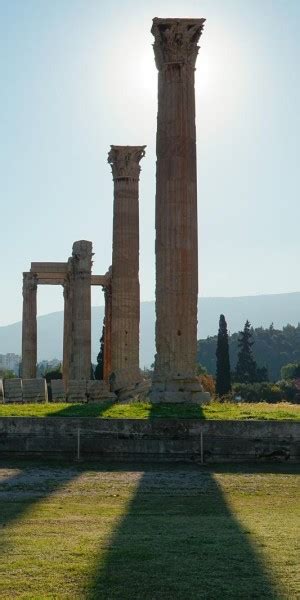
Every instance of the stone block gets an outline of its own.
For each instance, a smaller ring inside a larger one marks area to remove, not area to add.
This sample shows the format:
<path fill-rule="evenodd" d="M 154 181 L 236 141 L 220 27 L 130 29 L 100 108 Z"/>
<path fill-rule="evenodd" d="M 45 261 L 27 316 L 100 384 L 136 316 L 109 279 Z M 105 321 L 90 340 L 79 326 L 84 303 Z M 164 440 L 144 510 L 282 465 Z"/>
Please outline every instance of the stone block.
<path fill-rule="evenodd" d="M 87 400 L 87 381 L 84 379 L 78 380 L 70 379 L 68 383 L 67 400 L 67 402 L 75 402 L 73 403 L 82 402 L 86 402 Z"/>
<path fill-rule="evenodd" d="M 19 378 L 14 378 L 12 379 L 5 379 L 3 383 L 4 383 L 4 399 L 5 403 L 20 403 L 23 401 L 22 390 L 22 380 Z"/>
<path fill-rule="evenodd" d="M 38 379 L 23 379 L 22 383 L 23 393 L 23 402 L 27 403 L 48 402 L 48 397 L 47 384 L 45 378 L 40 378 Z"/>
<path fill-rule="evenodd" d="M 4 380 L 0 379 L 0 403 L 4 403 L 4 396 L 3 381 Z"/>
<path fill-rule="evenodd" d="M 103 401 L 116 399 L 116 395 L 112 392 L 110 392 L 108 382 L 101 380 L 87 380 L 87 398 L 88 402 L 103 402 Z"/>
<path fill-rule="evenodd" d="M 59 379 L 55 380 L 51 380 L 51 385 L 52 401 L 55 402 L 62 401 L 60 402 L 65 402 L 66 398 L 66 397 L 63 380 Z"/>

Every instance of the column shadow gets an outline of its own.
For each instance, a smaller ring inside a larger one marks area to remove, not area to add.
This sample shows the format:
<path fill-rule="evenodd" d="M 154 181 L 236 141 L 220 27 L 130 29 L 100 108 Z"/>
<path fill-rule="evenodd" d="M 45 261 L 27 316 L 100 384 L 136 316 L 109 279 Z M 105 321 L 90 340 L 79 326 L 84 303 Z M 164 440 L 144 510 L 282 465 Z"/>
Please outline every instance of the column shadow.
<path fill-rule="evenodd" d="M 280 599 L 254 546 L 228 506 L 222 490 L 215 479 L 212 470 L 186 466 L 180 467 L 146 467 L 138 488 L 123 519 L 112 537 L 104 563 L 95 564 L 89 587 L 83 596 L 89 600 L 139 599 L 148 600 L 190 600 L 203 598 L 214 599 L 224 598 L 237 599 Z"/>
<path fill-rule="evenodd" d="M 8 471 L 8 476 L 0 480 L 0 527 L 4 528 L 24 515 L 31 506 L 50 496 L 63 486 L 73 480 L 82 472 L 81 468 L 73 465 L 62 465 L 58 462 L 48 460 L 46 465 L 32 461 L 12 460 L 0 460 L 0 468 Z M 2 539 L 0 546 L 0 550 L 5 549 L 5 543 Z M 13 471 L 17 469 L 18 471 L 14 476 Z"/>

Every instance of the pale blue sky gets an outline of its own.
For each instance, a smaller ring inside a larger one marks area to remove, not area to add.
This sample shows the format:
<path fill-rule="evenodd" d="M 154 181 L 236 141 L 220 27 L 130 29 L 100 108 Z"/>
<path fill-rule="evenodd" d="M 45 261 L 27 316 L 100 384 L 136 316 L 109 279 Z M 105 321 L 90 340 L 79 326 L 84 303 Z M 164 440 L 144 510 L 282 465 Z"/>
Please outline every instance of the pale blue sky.
<path fill-rule="evenodd" d="M 31 261 L 64 261 L 70 255 L 72 242 L 78 239 L 93 240 L 95 254 L 94 273 L 104 273 L 111 261 L 112 185 L 110 169 L 106 161 L 110 144 L 147 144 L 147 154 L 143 160 L 140 187 L 141 253 L 141 298 L 146 301 L 154 298 L 154 206 L 155 190 L 156 74 L 152 50 L 151 21 L 154 16 L 190 16 L 207 18 L 197 63 L 196 93 L 198 155 L 199 257 L 200 293 L 205 296 L 228 296 L 299 291 L 300 221 L 299 195 L 300 91 L 299 63 L 300 59 L 300 0 L 111 0 L 105 4 L 102 0 L 0 0 L 0 127 L 1 267 L 0 325 L 21 319 L 22 270 L 28 270 Z M 39 288 L 39 314 L 61 309 L 63 305 L 61 288 Z M 104 303 L 100 292 L 92 298 L 94 304 Z"/>

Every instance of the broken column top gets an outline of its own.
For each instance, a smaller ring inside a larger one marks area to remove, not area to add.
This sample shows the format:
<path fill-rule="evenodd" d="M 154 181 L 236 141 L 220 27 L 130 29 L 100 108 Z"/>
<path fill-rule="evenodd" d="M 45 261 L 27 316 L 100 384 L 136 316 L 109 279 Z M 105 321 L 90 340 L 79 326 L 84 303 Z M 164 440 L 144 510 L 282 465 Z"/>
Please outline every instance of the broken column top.
<path fill-rule="evenodd" d="M 133 179 L 138 180 L 141 169 L 139 162 L 145 155 L 145 150 L 146 146 L 119 146 L 111 145 L 111 149 L 108 154 L 108 163 L 111 165 L 113 180 L 124 179 Z"/>
<path fill-rule="evenodd" d="M 32 272 L 23 272 L 23 293 L 25 290 L 36 290 L 37 288 L 37 282 L 38 282 L 36 274 Z"/>
<path fill-rule="evenodd" d="M 202 33 L 206 19 L 202 18 L 197 19 L 189 18 L 156 18 L 153 19 L 153 23 L 151 31 L 155 39 L 153 46 L 154 50 L 156 66 L 158 70 L 162 69 L 165 64 L 172 64 L 185 63 L 194 68 L 199 49 L 198 42 Z"/>
<path fill-rule="evenodd" d="M 80 264 L 80 269 L 83 270 L 90 271 L 92 263 L 92 258 L 93 254 L 92 249 L 92 241 L 80 240 L 75 242 L 74 242 L 72 250 L 72 258 Z"/>

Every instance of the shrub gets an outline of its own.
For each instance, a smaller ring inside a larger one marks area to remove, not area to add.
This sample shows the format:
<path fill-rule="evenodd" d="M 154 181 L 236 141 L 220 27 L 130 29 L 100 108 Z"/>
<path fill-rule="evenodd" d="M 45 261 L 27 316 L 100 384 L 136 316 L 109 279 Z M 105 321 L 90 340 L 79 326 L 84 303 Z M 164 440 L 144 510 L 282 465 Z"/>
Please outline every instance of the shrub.
<path fill-rule="evenodd" d="M 209 392 L 212 397 L 215 393 L 215 383 L 214 378 L 210 375 L 206 373 L 199 376 L 199 379 L 204 391 Z"/>
<path fill-rule="evenodd" d="M 270 403 L 276 403 L 282 401 L 297 402 L 297 390 L 295 385 L 292 382 L 280 381 L 276 384 L 267 382 L 250 384 L 234 384 L 233 388 L 234 396 L 241 396 L 242 401 L 249 402 L 259 402 L 264 401 Z"/>

